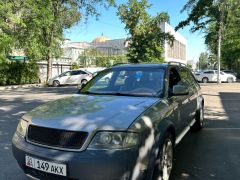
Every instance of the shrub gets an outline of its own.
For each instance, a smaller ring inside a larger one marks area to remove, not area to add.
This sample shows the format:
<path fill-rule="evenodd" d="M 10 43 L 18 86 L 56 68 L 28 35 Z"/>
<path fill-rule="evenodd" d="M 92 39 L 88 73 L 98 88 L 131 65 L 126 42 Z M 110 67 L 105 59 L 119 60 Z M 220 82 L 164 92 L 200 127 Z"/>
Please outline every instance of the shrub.
<path fill-rule="evenodd" d="M 37 64 L 33 62 L 13 62 L 5 61 L 0 63 L 0 85 L 16 85 L 23 84 L 38 83 L 39 78 L 38 75 L 39 70 Z"/>

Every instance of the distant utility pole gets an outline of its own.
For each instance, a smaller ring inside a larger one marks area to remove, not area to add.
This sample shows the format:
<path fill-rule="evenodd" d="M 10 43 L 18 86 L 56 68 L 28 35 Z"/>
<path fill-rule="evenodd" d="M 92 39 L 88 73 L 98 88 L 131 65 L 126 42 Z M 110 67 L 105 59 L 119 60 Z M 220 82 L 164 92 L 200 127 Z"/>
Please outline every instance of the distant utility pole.
<path fill-rule="evenodd" d="M 217 71 L 218 69 L 217 78 L 217 83 L 220 84 L 221 83 L 220 76 L 220 71 L 221 63 L 220 65 L 221 61 L 221 49 L 222 35 L 221 24 L 218 32 L 218 54 L 217 58 L 218 56 L 217 61 Z"/>

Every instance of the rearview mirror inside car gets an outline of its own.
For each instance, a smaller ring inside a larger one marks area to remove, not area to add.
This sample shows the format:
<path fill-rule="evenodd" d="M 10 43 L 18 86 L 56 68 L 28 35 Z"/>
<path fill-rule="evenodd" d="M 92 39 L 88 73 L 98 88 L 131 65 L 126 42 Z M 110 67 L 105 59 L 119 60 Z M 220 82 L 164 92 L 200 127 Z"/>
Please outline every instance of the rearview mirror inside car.
<path fill-rule="evenodd" d="M 184 85 L 176 85 L 174 86 L 173 87 L 173 95 L 177 96 L 184 95 L 188 95 L 189 93 L 188 87 Z"/>

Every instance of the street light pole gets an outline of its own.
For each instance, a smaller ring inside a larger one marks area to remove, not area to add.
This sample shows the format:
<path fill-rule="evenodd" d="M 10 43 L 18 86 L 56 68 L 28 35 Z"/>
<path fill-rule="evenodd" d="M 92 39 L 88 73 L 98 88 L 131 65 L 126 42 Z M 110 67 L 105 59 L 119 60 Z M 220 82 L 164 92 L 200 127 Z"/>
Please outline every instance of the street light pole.
<path fill-rule="evenodd" d="M 217 78 L 217 83 L 220 84 L 221 83 L 220 78 L 220 71 L 221 63 L 220 65 L 221 61 L 221 48 L 222 34 L 221 28 L 221 24 L 220 22 L 220 27 L 218 33 L 218 51 L 217 66 L 217 71 L 218 69 Z"/>
<path fill-rule="evenodd" d="M 224 9 L 223 9 L 225 6 L 225 2 L 226 4 L 225 0 L 219 2 L 219 7 L 220 19 L 218 33 L 218 48 L 217 63 L 218 68 L 216 69 L 218 69 L 217 78 L 217 83 L 220 84 L 221 82 L 220 77 L 221 59 L 221 47 L 222 43 L 223 31 L 223 27 L 224 13 Z"/>

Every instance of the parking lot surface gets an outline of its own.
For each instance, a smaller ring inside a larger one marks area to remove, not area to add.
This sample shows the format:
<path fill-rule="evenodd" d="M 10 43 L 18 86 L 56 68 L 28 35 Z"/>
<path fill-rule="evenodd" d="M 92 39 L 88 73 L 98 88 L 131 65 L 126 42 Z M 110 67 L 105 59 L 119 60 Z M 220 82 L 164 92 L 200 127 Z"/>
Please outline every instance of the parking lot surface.
<path fill-rule="evenodd" d="M 175 165 L 173 170 L 172 179 L 206 180 L 211 179 L 223 180 L 240 179 L 240 173 L 239 169 L 240 165 L 240 113 L 240 84 L 237 83 L 233 84 L 224 84 L 218 85 L 214 84 L 202 85 L 202 90 L 205 100 L 205 128 L 200 132 L 192 132 L 188 133 L 176 148 Z"/>
<path fill-rule="evenodd" d="M 15 159 L 13 158 L 11 150 L 11 140 L 14 133 L 16 129 L 19 119 L 23 114 L 40 105 L 48 101 L 56 99 L 63 97 L 69 96 L 77 91 L 76 87 L 68 87 L 54 88 L 51 87 L 47 88 L 30 88 L 13 90 L 5 91 L 0 91 L 0 180 L 27 180 L 26 176 L 24 175 L 22 171 L 19 167 Z"/>
<path fill-rule="evenodd" d="M 205 98 L 205 128 L 200 132 L 191 132 L 187 134 L 176 148 L 175 151 L 175 165 L 173 170 L 172 179 L 190 179 L 188 180 L 199 179 L 203 180 L 210 179 L 225 180 L 234 179 L 240 179 L 240 173 L 239 169 L 240 165 L 240 96 L 240 84 L 237 83 L 233 84 L 224 84 L 218 85 L 214 84 L 202 85 L 202 91 Z M 44 87 L 40 88 L 30 88 L 5 91 L 0 91 L 0 180 L 14 180 L 16 179 L 23 180 L 27 179 L 17 164 L 11 153 L 11 139 L 15 130 L 20 117 L 25 113 L 35 107 L 48 101 L 68 96 L 76 92 L 76 87 L 71 87 L 49 88 Z"/>

